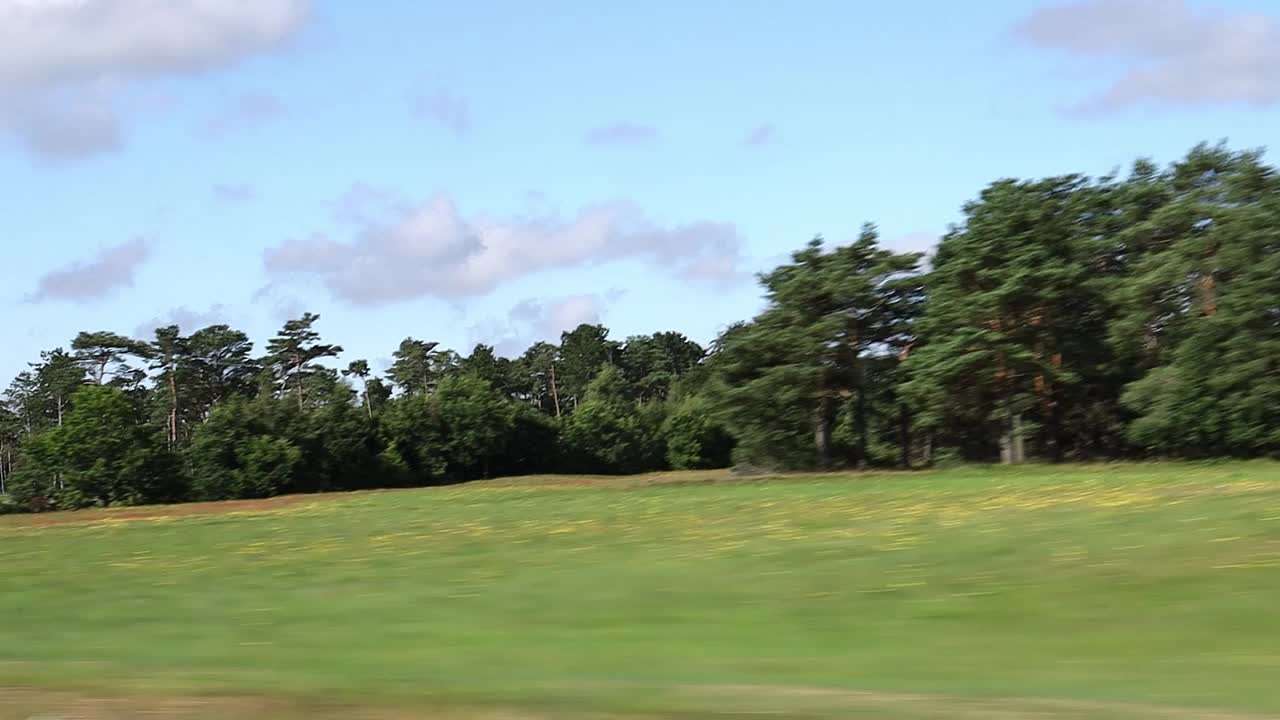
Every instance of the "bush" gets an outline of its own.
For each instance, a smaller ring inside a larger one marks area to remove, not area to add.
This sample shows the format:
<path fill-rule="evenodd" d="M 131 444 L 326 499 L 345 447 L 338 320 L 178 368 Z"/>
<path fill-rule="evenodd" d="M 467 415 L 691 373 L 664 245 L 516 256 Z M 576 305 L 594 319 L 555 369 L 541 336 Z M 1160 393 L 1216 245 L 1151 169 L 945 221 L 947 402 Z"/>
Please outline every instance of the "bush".
<path fill-rule="evenodd" d="M 261 415 L 248 403 L 234 401 L 216 409 L 195 434 L 190 452 L 193 490 L 197 498 L 203 500 L 219 500 L 269 497 L 288 488 L 302 459 L 302 452 L 290 441 L 272 434 L 262 424 Z"/>
<path fill-rule="evenodd" d="M 712 415 L 710 404 L 701 398 L 693 397 L 679 404 L 663 423 L 661 433 L 665 442 L 667 463 L 674 470 L 717 468 L 725 467 L 730 464 L 734 442 L 725 429 Z"/>

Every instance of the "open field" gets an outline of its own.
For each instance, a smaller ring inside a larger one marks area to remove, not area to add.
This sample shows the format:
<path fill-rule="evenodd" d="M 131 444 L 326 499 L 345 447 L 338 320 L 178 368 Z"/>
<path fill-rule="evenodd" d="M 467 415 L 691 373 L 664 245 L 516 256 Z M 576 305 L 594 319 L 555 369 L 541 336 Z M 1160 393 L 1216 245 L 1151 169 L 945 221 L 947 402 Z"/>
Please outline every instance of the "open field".
<path fill-rule="evenodd" d="M 1225 463 L 962 469 L 922 473 L 731 480 L 724 472 L 614 479 L 537 478 L 445 488 L 276 499 L 272 501 L 0 518 L 0 688 L 0 718 L 245 718 L 717 718 L 771 715 L 796 718 L 1280 718 L 1280 463 Z"/>

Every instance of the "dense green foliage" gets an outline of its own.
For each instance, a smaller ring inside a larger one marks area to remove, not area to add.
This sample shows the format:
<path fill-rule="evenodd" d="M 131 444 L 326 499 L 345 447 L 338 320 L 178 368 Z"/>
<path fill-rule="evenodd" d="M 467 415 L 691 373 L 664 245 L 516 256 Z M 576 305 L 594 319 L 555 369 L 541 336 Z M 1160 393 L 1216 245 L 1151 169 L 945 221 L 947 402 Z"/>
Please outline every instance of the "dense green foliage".
<path fill-rule="evenodd" d="M 1166 170 L 1139 160 L 1125 178 L 1071 175 L 1035 180 L 999 180 L 980 192 L 930 257 L 884 249 L 870 224 L 849 246 L 829 247 L 818 237 L 760 279 L 768 305 L 756 318 L 729 327 L 707 349 L 673 331 L 613 340 L 604 326 L 584 324 L 510 359 L 481 344 L 465 357 L 429 341 L 405 338 L 381 378 L 364 359 L 333 366 L 343 348 L 323 341 L 313 313 L 287 322 L 258 357 L 244 333 L 218 325 L 184 335 L 179 327 L 160 328 L 149 342 L 104 331 L 80 333 L 67 350 L 52 349 L 11 383 L 0 404 L 0 490 L 32 509 L 459 482 L 493 476 L 555 471 L 612 474 L 739 464 L 768 469 L 927 465 L 946 457 L 1013 462 L 1162 456 L 1245 457 L 1280 454 L 1280 176 L 1255 153 L 1201 145 Z"/>
<path fill-rule="evenodd" d="M 0 718 L 368 719 L 419 718 L 800 718 L 1095 720 L 1262 719 L 1280 711 L 1276 637 L 1280 634 L 1280 464 L 1268 462 L 1035 466 L 980 468 L 732 482 L 724 471 L 582 483 L 573 478 L 534 478 L 433 489 L 288 498 L 237 506 L 105 509 L 54 518 L 0 517 L 0 672 L 6 683 L 51 696 L 50 705 L 7 714 L 0 690 Z M 55 691 L 66 687 L 114 703 L 102 714 Z M 272 702 L 299 702 L 295 715 Z"/>

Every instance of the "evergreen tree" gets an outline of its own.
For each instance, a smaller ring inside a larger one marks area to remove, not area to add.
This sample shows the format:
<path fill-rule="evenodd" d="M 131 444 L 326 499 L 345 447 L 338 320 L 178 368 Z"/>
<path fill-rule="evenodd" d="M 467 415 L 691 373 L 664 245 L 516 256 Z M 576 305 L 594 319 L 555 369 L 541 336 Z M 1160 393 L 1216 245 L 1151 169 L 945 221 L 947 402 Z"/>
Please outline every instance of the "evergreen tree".
<path fill-rule="evenodd" d="M 938 248 L 928 280 L 929 303 L 919 328 L 926 341 L 909 358 L 912 379 L 907 388 L 919 409 L 922 427 L 954 431 L 950 439 L 972 458 L 984 458 L 997 447 L 1004 462 L 1021 462 L 1026 456 L 1026 439 L 1034 434 L 1044 455 L 1055 459 L 1059 453 L 1062 407 L 1078 395 L 1084 366 L 1106 360 L 1103 342 L 1109 309 L 1104 290 L 1091 282 L 1091 240 L 1098 232 L 1096 193 L 1106 192 L 1079 175 L 1030 182 L 999 181 L 965 207 L 965 222 L 945 236 Z"/>
<path fill-rule="evenodd" d="M 393 353 L 394 361 L 387 375 L 397 387 L 406 395 L 429 395 L 434 389 L 440 374 L 440 364 L 437 351 L 438 343 L 421 341 L 413 338 L 407 338 L 400 343 L 398 349 Z"/>
<path fill-rule="evenodd" d="M 271 369 L 280 395 L 293 392 L 300 408 L 305 405 L 307 381 L 323 369 L 314 362 L 323 358 L 334 357 L 342 352 L 341 346 L 321 343 L 319 333 L 312 328 L 320 316 L 306 312 L 302 318 L 287 321 L 279 333 L 268 343 L 266 365 Z"/>
<path fill-rule="evenodd" d="M 876 229 L 868 224 L 854 244 L 827 251 L 820 236 L 792 256 L 792 261 L 761 277 L 769 306 L 753 322 L 733 327 L 720 338 L 716 361 L 720 408 L 745 460 L 783 466 L 829 466 L 832 461 L 832 426 L 841 408 L 852 402 L 857 425 L 854 457 L 844 459 L 861 465 L 868 461 L 867 406 L 871 392 L 867 363 L 908 344 L 912 337 L 912 322 L 922 298 L 918 267 L 920 255 L 895 253 L 879 247 Z"/>

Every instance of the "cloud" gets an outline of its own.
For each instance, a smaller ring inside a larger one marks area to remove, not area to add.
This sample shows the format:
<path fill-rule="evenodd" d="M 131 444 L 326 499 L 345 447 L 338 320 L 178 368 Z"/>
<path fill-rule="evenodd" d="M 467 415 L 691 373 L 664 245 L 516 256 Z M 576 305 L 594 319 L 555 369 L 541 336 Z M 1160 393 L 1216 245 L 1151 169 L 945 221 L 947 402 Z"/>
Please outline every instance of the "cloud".
<path fill-rule="evenodd" d="M 437 194 L 419 203 L 382 203 L 381 211 L 357 219 L 354 237 L 345 243 L 319 233 L 287 240 L 263 254 L 266 268 L 276 278 L 311 278 L 321 281 L 334 297 L 359 305 L 379 305 L 427 297 L 454 299 L 485 294 L 505 282 L 540 272 L 587 266 L 616 260 L 637 259 L 691 280 L 722 284 L 740 280 L 741 239 L 734 224 L 701 220 L 671 227 L 657 224 L 631 203 L 611 203 L 584 207 L 571 219 L 548 213 L 532 213 L 510 218 L 464 217 L 449 197 Z"/>
<path fill-rule="evenodd" d="M 275 322 L 283 323 L 289 320 L 299 318 L 306 312 L 315 308 L 308 308 L 304 302 L 288 288 L 272 281 L 257 290 L 252 296 L 252 300 L 255 307 L 270 307 L 270 315 Z"/>
<path fill-rule="evenodd" d="M 923 253 L 920 264 L 922 270 L 927 271 L 931 269 L 936 250 L 941 238 L 941 234 L 922 231 L 918 231 L 882 240 L 882 246 L 896 252 Z"/>
<path fill-rule="evenodd" d="M 639 144 L 651 142 L 657 139 L 657 129 L 650 125 L 637 124 L 628 122 L 621 122 L 613 124 L 598 126 L 589 130 L 585 135 L 585 139 L 588 143 L 602 145 L 607 144 L 616 145 Z"/>
<path fill-rule="evenodd" d="M 217 183 L 212 188 L 213 196 L 220 202 L 230 204 L 237 204 L 251 201 L 257 198 L 257 193 L 254 187 L 246 183 L 231 184 Z"/>
<path fill-rule="evenodd" d="M 267 124 L 287 114 L 289 110 L 281 99 L 269 93 L 249 92 L 242 94 L 228 107 L 208 120 L 203 128 L 207 135 L 214 138 L 221 138 L 233 132 L 249 129 Z"/>
<path fill-rule="evenodd" d="M 881 244 L 886 248 L 898 252 L 909 252 L 932 253 L 940 239 L 940 234 L 918 231 L 883 240 Z"/>
<path fill-rule="evenodd" d="M 600 296 L 589 294 L 562 297 L 551 300 L 527 299 L 516 305 L 508 313 L 512 321 L 522 324 L 533 330 L 538 339 L 547 339 L 558 338 L 562 332 L 573 329 L 584 323 L 599 323 L 604 302 Z"/>
<path fill-rule="evenodd" d="M 309 6 L 304 0 L 10 0 L 0 5 L 0 75 L 7 83 L 31 86 L 92 80 L 105 75 L 132 76 L 165 75 L 201 71 L 232 63 L 247 54 L 278 44 L 301 25 Z"/>
<path fill-rule="evenodd" d="M 418 118 L 436 123 L 459 137 L 465 134 L 470 128 L 470 117 L 468 104 L 463 97 L 445 88 L 427 89 L 419 84 L 409 91 L 408 102 L 411 113 Z"/>
<path fill-rule="evenodd" d="M 197 330 L 216 324 L 226 324 L 230 318 L 228 308 L 221 304 L 213 304 L 205 311 L 193 310 L 183 306 L 175 308 L 164 314 L 139 325 L 135 330 L 135 337 L 143 339 L 152 337 L 156 329 L 172 325 L 178 325 L 184 334 L 189 334 Z"/>
<path fill-rule="evenodd" d="M 743 139 L 742 144 L 748 146 L 760 146 L 768 144 L 774 139 L 776 129 L 774 125 L 770 123 L 765 123 L 755 128 Z"/>
<path fill-rule="evenodd" d="M 29 302 L 61 301 L 86 302 L 104 298 L 121 288 L 133 286 L 135 272 L 150 255 L 150 246 L 145 240 L 135 239 L 117 246 L 104 249 L 90 261 L 73 263 L 66 267 L 52 271 L 39 278 L 36 289 L 28 298 Z"/>
<path fill-rule="evenodd" d="M 497 354 L 508 357 L 518 357 L 533 343 L 539 341 L 557 342 L 563 332 L 571 330 L 584 323 L 594 324 L 600 322 L 605 311 L 622 293 L 614 291 L 605 295 L 581 294 L 549 298 L 531 298 L 523 300 L 510 308 L 504 321 L 490 319 L 469 328 L 473 343 L 482 342 L 494 345 Z"/>
<path fill-rule="evenodd" d="M 1015 27 L 1015 33 L 1035 46 L 1063 51 L 1084 58 L 1103 58 L 1118 61 L 1123 69 L 1118 79 L 1108 88 L 1076 105 L 1072 110 L 1083 113 L 1110 112 L 1141 104 L 1189 107 L 1234 104 L 1268 107 L 1280 100 L 1280 20 L 1259 13 L 1196 11 L 1183 0 L 1082 0 L 1040 8 Z"/>
<path fill-rule="evenodd" d="M 35 155 L 52 160 L 64 160 L 84 157 L 116 150 L 122 145 L 123 136 L 119 118 L 108 96 L 102 91 L 87 90 L 79 93 L 39 93 L 26 98 L 24 102 L 16 103 L 0 120 L 0 124 L 6 124 L 24 146 Z"/>
<path fill-rule="evenodd" d="M 0 129 L 8 131 L 34 154 L 66 158 L 110 151 L 121 145 L 122 130 L 114 100 L 120 91 L 154 79 L 202 73 L 231 65 L 246 57 L 278 46 L 302 27 L 309 10 L 309 0 L 0 0 Z"/>

